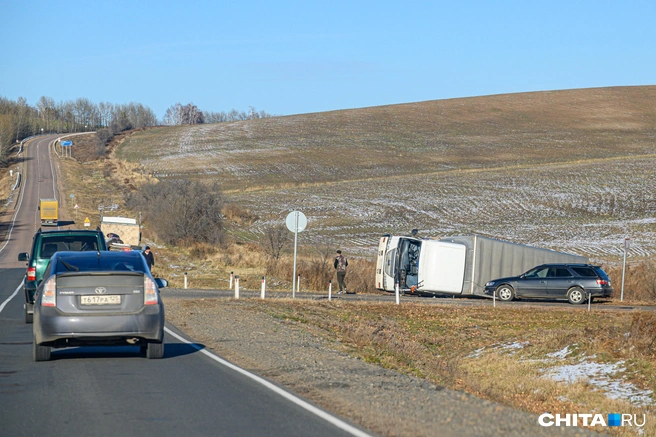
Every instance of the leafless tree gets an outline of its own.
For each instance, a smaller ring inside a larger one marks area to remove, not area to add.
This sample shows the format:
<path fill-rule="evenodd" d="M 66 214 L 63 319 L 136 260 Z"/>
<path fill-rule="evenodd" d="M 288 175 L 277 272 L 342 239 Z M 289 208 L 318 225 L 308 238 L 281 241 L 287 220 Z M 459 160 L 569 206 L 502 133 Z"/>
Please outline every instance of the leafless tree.
<path fill-rule="evenodd" d="M 276 261 L 280 258 L 282 250 L 290 241 L 290 233 L 285 224 L 280 224 L 278 225 L 272 225 L 265 228 L 264 231 L 263 240 L 261 244 L 268 256 Z"/>
<path fill-rule="evenodd" d="M 164 118 L 164 124 L 171 125 L 187 125 L 200 124 L 204 123 L 204 117 L 203 112 L 199 110 L 197 106 L 191 103 L 184 105 L 177 103 L 167 109 Z"/>

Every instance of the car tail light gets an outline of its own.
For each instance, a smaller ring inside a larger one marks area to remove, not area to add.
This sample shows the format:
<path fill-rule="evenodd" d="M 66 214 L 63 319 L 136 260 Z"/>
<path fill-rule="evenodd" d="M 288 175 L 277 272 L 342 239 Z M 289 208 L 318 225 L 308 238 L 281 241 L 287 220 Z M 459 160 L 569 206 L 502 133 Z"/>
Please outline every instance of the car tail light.
<path fill-rule="evenodd" d="M 43 290 L 43 296 L 41 302 L 42 306 L 56 307 L 56 276 L 51 276 L 44 285 Z"/>
<path fill-rule="evenodd" d="M 29 267 L 27 270 L 27 280 L 30 281 L 36 281 L 36 268 L 34 267 Z"/>
<path fill-rule="evenodd" d="M 147 276 L 144 276 L 144 305 L 153 305 L 158 303 L 158 297 L 157 288 L 153 280 Z"/>
<path fill-rule="evenodd" d="M 610 285 L 610 281 L 602 279 L 598 279 L 596 280 L 597 284 L 602 285 Z"/>

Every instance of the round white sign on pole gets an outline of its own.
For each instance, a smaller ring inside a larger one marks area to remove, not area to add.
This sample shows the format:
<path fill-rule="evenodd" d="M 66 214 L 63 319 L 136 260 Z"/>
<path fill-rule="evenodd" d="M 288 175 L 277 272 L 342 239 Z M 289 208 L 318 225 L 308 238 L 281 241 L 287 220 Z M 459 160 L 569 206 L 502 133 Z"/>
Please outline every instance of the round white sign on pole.
<path fill-rule="evenodd" d="M 292 232 L 302 232 L 306 228 L 307 224 L 307 218 L 302 212 L 298 211 L 290 212 L 286 218 L 286 225 L 288 229 Z"/>

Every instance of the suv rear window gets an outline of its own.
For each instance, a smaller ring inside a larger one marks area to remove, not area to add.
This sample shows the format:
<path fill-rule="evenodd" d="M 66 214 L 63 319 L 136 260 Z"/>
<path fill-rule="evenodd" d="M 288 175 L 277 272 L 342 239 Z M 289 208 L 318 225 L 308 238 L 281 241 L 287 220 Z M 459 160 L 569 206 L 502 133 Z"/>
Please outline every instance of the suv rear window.
<path fill-rule="evenodd" d="M 98 251 L 98 238 L 93 236 L 53 236 L 49 237 L 43 236 L 41 240 L 38 257 L 41 259 L 49 259 L 55 252 L 62 251 Z"/>
<path fill-rule="evenodd" d="M 593 268 L 589 267 L 571 267 L 579 276 L 586 277 L 597 277 L 598 275 L 597 273 Z"/>
<path fill-rule="evenodd" d="M 605 280 L 609 280 L 609 278 L 605 271 L 600 267 L 599 266 L 595 266 L 594 268 L 593 266 L 594 271 L 598 274 L 600 278 Z"/>

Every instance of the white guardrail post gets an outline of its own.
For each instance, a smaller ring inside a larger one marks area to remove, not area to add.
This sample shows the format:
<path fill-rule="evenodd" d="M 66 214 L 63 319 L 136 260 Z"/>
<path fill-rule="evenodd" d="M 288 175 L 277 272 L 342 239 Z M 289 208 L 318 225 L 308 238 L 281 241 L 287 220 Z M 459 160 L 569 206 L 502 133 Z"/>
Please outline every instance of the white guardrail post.
<path fill-rule="evenodd" d="M 397 282 L 395 285 L 395 292 L 396 304 L 398 305 L 400 304 L 400 300 L 399 285 Z"/>
<path fill-rule="evenodd" d="M 329 280 L 328 293 L 328 299 L 329 301 L 332 300 L 332 280 Z"/>
<path fill-rule="evenodd" d="M 266 281 L 265 276 L 262 276 L 261 294 L 261 299 L 265 299 L 266 287 Z"/>
<path fill-rule="evenodd" d="M 234 278 L 235 284 L 235 291 L 234 293 L 235 299 L 239 299 L 239 291 L 240 293 L 239 286 L 239 276 L 237 275 L 236 274 Z"/>

